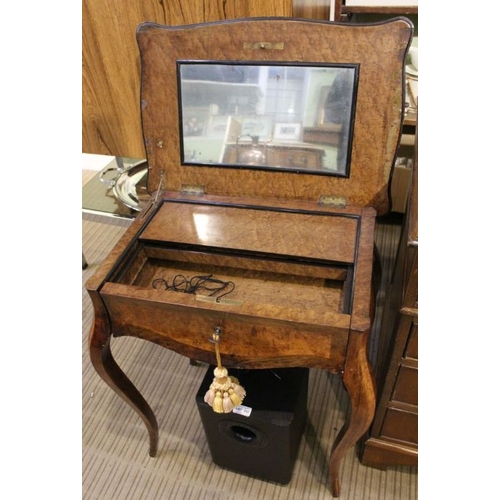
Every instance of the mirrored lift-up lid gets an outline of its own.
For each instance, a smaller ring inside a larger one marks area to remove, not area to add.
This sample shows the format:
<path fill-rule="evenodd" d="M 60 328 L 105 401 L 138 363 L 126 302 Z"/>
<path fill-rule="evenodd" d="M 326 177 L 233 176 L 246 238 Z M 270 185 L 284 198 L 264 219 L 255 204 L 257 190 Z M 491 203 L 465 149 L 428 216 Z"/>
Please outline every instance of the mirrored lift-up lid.
<path fill-rule="evenodd" d="M 375 208 L 380 215 L 389 209 L 388 184 L 400 137 L 404 110 L 404 62 L 413 31 L 411 23 L 402 17 L 378 24 L 360 25 L 281 18 L 250 18 L 177 27 L 170 27 L 147 23 L 140 25 L 137 33 L 142 65 L 141 106 L 144 138 L 149 166 L 148 190 L 152 193 L 158 190 L 180 192 L 199 185 L 204 193 L 210 195 L 312 200 L 330 199 L 340 205 Z"/>

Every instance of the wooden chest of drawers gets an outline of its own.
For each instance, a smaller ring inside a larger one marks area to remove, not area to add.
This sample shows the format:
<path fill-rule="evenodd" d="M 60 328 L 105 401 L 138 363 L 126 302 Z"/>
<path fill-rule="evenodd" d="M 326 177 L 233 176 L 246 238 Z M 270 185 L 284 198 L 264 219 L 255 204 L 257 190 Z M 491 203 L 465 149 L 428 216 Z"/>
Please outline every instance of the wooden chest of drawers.
<path fill-rule="evenodd" d="M 413 170 L 412 189 L 404 226 L 397 255 L 396 263 L 385 307 L 381 329 L 383 334 L 390 337 L 390 348 L 387 354 L 379 360 L 379 378 L 380 390 L 374 422 L 367 438 L 363 444 L 361 459 L 363 464 L 383 469 L 393 465 L 401 465 L 414 466 L 418 465 L 418 268 L 418 202 L 417 197 L 418 175 L 418 153 L 416 149 Z"/>

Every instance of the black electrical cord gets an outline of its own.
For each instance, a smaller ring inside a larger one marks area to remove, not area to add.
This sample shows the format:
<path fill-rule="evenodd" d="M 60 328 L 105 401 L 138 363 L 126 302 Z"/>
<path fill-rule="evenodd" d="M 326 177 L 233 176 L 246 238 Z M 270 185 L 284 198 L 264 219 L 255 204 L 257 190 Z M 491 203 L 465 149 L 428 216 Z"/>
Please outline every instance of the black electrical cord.
<path fill-rule="evenodd" d="M 216 298 L 216 302 L 219 302 L 221 298 L 227 295 L 233 291 L 236 285 L 231 281 L 225 281 L 215 278 L 211 275 L 202 275 L 194 276 L 188 279 L 184 275 L 178 274 L 173 277 L 170 285 L 164 278 L 157 278 L 153 280 L 152 285 L 153 289 L 160 289 L 192 294 L 196 294 L 198 291 L 203 290 L 210 291 L 209 296 L 214 296 L 229 288 L 226 292 Z"/>

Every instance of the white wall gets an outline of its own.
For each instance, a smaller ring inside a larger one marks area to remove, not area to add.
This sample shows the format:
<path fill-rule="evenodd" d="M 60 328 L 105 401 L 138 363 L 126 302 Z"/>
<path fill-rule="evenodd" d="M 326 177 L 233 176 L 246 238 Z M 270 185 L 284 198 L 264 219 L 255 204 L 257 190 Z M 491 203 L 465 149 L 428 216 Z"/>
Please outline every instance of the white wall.
<path fill-rule="evenodd" d="M 90 154 L 83 153 L 82 164 L 82 170 L 91 170 L 100 171 L 110 163 L 114 158 L 114 156 Z"/>

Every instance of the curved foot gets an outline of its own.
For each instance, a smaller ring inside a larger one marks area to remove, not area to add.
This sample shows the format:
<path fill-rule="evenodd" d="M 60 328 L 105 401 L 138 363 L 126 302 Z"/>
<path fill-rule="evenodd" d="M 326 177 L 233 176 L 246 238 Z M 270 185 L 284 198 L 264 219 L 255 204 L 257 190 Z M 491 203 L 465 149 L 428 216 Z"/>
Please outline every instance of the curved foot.
<path fill-rule="evenodd" d="M 117 364 L 112 355 L 110 346 L 111 338 L 111 330 L 104 307 L 99 296 L 91 293 L 91 297 L 94 304 L 95 316 L 93 328 L 89 338 L 89 351 L 92 364 L 101 377 L 108 385 L 112 389 L 126 402 L 135 410 L 144 422 L 148 431 L 150 443 L 149 455 L 152 457 L 156 456 L 158 448 L 158 425 L 154 413 L 146 401 L 134 385 Z"/>
<path fill-rule="evenodd" d="M 340 480 L 339 475 L 340 465 L 346 454 L 365 433 L 373 421 L 376 402 L 375 389 L 372 372 L 367 356 L 367 344 L 369 332 L 360 333 L 354 332 L 350 335 L 343 381 L 351 401 L 351 411 L 344 425 L 333 444 L 329 467 L 332 495 L 339 498 L 340 492 Z"/>

